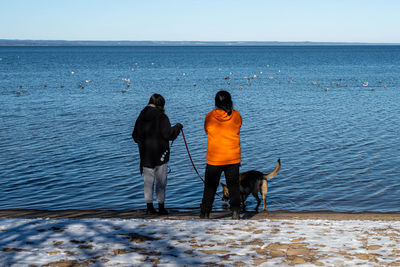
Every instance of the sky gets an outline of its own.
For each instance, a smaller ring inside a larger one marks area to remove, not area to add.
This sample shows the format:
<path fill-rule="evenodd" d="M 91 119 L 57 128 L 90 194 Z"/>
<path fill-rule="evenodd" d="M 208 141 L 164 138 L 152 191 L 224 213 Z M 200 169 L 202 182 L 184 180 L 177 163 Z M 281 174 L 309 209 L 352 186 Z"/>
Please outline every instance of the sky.
<path fill-rule="evenodd" d="M 395 0 L 246 0 L 120 0 L 0 0 L 0 39 L 68 40 L 105 40 L 116 41 L 120 40 L 141 41 L 282 41 L 349 42 L 388 43 L 400 43 L 400 1 Z"/>

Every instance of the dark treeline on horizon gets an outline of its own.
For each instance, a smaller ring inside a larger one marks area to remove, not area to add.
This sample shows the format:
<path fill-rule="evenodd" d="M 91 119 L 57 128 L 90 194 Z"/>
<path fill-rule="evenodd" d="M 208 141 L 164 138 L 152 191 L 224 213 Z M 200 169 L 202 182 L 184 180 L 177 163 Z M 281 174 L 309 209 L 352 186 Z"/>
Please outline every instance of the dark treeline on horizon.
<path fill-rule="evenodd" d="M 0 46 L 280 46 L 304 46 L 308 45 L 312 46 L 329 45 L 400 45 L 396 43 L 374 43 L 352 42 L 291 42 L 269 41 L 264 42 L 262 41 L 99 41 L 79 40 L 75 41 L 59 40 L 22 40 L 4 39 L 0 39 Z"/>

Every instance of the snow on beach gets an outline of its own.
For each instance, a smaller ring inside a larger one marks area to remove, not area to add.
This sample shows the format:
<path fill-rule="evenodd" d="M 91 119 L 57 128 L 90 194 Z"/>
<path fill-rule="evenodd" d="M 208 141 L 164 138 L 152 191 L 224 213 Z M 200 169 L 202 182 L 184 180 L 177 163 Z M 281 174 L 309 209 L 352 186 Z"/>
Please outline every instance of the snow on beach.
<path fill-rule="evenodd" d="M 256 266 L 287 265 L 324 266 L 359 265 L 376 266 L 389 265 L 400 266 L 400 221 L 343 220 L 339 221 L 329 220 L 243 220 L 239 221 L 227 220 L 204 220 L 128 219 L 12 219 L 0 218 L 0 266 L 26 266 L 30 265 L 49 266 L 133 266 L 137 265 L 144 266 L 166 265 L 181 266 L 187 265 Z"/>

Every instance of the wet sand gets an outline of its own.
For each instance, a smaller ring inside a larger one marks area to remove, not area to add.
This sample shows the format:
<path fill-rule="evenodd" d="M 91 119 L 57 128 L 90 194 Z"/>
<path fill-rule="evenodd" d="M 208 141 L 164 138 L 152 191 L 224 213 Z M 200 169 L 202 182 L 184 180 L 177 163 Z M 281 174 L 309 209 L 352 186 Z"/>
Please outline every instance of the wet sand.
<path fill-rule="evenodd" d="M 199 211 L 179 211 L 169 210 L 169 214 L 164 216 L 154 215 L 146 215 L 145 210 L 93 210 L 46 210 L 24 209 L 6 209 L 0 211 L 0 218 L 24 218 L 28 219 L 37 218 L 66 219 L 102 218 L 135 219 L 157 218 L 164 219 L 199 219 Z M 370 212 L 354 213 L 344 213 L 324 211 L 310 212 L 267 211 L 257 213 L 250 211 L 245 212 L 241 212 L 241 219 L 254 220 L 270 219 L 279 220 L 361 220 L 384 221 L 400 221 L 400 213 L 374 213 Z M 231 219 L 231 213 L 228 211 L 217 211 L 210 214 L 211 219 Z"/>

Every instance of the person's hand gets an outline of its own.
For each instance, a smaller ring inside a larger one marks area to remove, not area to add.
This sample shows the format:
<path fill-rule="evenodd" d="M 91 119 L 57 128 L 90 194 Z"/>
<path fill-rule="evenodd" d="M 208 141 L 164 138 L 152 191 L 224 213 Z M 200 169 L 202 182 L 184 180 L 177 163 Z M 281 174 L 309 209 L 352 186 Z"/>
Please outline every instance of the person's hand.
<path fill-rule="evenodd" d="M 181 123 L 177 123 L 176 125 L 180 130 L 184 127 L 183 126 Z"/>

